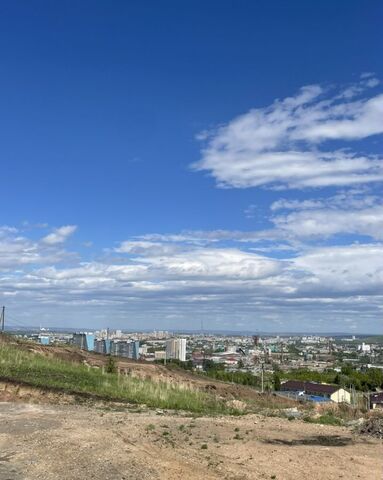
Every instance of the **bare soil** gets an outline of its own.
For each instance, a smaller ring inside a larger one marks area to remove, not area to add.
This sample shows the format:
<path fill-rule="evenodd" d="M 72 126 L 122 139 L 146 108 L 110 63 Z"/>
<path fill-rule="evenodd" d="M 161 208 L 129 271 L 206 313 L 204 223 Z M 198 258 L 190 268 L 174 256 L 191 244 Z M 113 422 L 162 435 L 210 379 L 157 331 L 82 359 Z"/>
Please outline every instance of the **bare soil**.
<path fill-rule="evenodd" d="M 110 408 L 103 406 L 92 406 L 37 404 L 10 401 L 0 403 L 0 480 L 69 480 L 86 479 L 105 480 L 162 479 L 171 480 L 224 479 L 228 480 L 269 479 L 295 480 L 299 478 L 318 480 L 343 478 L 381 480 L 383 471 L 382 442 L 376 439 L 355 435 L 345 428 L 304 423 L 300 421 L 254 415 L 239 417 L 193 417 L 185 414 L 146 410 L 140 411 L 131 407 Z"/>

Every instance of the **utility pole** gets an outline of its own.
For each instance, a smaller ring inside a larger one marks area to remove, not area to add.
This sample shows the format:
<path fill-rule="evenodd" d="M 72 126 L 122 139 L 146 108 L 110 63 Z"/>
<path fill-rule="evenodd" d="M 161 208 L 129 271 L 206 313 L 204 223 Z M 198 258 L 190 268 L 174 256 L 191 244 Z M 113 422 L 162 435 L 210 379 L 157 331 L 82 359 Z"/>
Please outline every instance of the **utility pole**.
<path fill-rule="evenodd" d="M 264 363 L 262 363 L 261 366 L 261 392 L 264 393 Z"/>
<path fill-rule="evenodd" d="M 1 316 L 1 333 L 5 332 L 4 331 L 5 315 L 5 306 L 2 307 Z"/>

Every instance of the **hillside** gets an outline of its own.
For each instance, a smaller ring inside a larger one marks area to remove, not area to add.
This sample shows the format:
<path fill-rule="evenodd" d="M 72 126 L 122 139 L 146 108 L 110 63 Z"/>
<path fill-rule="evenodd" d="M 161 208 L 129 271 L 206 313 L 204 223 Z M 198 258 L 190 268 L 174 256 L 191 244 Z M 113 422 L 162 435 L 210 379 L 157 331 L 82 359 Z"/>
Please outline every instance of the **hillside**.
<path fill-rule="evenodd" d="M 44 346 L 30 342 L 17 342 L 10 337 L 0 337 L 0 353 L 3 357 L 3 366 L 0 372 L 0 379 L 32 386 L 54 388 L 65 393 L 92 394 L 119 401 L 125 399 L 118 393 L 118 389 L 106 391 L 101 388 L 88 388 L 90 384 L 103 383 L 106 365 L 108 360 L 106 356 L 84 351 L 68 346 Z M 120 385 L 126 382 L 135 383 L 144 382 L 146 387 L 156 385 L 166 386 L 175 390 L 196 392 L 207 397 L 229 402 L 235 400 L 246 402 L 253 407 L 284 408 L 295 406 L 295 401 L 262 395 L 253 388 L 224 382 L 199 375 L 180 369 L 174 368 L 170 369 L 160 365 L 134 361 L 118 357 L 116 361 L 116 368 L 120 375 L 108 376 L 109 382 Z M 81 382 L 76 381 L 76 375 L 89 378 L 88 385 L 81 389 Z M 65 366 L 67 382 L 62 371 Z M 31 368 L 35 362 L 36 367 L 32 373 Z M 126 398 L 127 401 L 135 401 L 131 398 Z M 71 375 L 73 383 L 68 380 Z M 155 405 L 151 406 L 165 407 L 163 405 Z M 4 343 L 1 350 L 1 339 Z M 7 364 L 8 370 L 4 370 Z"/>

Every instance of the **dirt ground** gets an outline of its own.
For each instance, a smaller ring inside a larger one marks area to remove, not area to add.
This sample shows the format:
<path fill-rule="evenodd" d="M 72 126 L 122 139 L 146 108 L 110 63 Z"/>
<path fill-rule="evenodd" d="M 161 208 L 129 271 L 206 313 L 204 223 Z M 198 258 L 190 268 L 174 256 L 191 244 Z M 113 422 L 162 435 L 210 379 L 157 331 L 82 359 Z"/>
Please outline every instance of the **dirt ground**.
<path fill-rule="evenodd" d="M 331 479 L 344 478 L 378 480 L 383 478 L 382 441 L 354 435 L 345 428 L 309 424 L 300 421 L 251 415 L 240 417 L 194 417 L 157 411 L 135 411 L 131 409 L 111 410 L 106 407 L 63 405 L 59 406 L 11 402 L 0 402 L 0 480 L 65 480 L 84 479 L 107 480 L 159 479 L 174 480 L 220 479 L 233 480 L 258 479 Z"/>

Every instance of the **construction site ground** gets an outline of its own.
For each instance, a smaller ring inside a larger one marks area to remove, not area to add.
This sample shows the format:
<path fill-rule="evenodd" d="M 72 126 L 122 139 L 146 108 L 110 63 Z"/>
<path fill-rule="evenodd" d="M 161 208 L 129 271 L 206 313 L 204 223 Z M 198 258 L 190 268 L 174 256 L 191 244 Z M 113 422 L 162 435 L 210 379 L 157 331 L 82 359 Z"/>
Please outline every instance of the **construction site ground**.
<path fill-rule="evenodd" d="M 353 434 L 350 429 L 306 423 L 302 421 L 252 415 L 233 417 L 195 417 L 185 414 L 120 407 L 39 404 L 10 401 L 0 403 L 0 479 L 5 480 L 62 480 L 93 479 L 97 480 L 172 479 L 221 479 L 234 480 L 257 479 L 288 479 L 304 478 L 318 480 L 343 478 L 381 480 L 383 471 L 382 444 L 380 440 Z"/>

